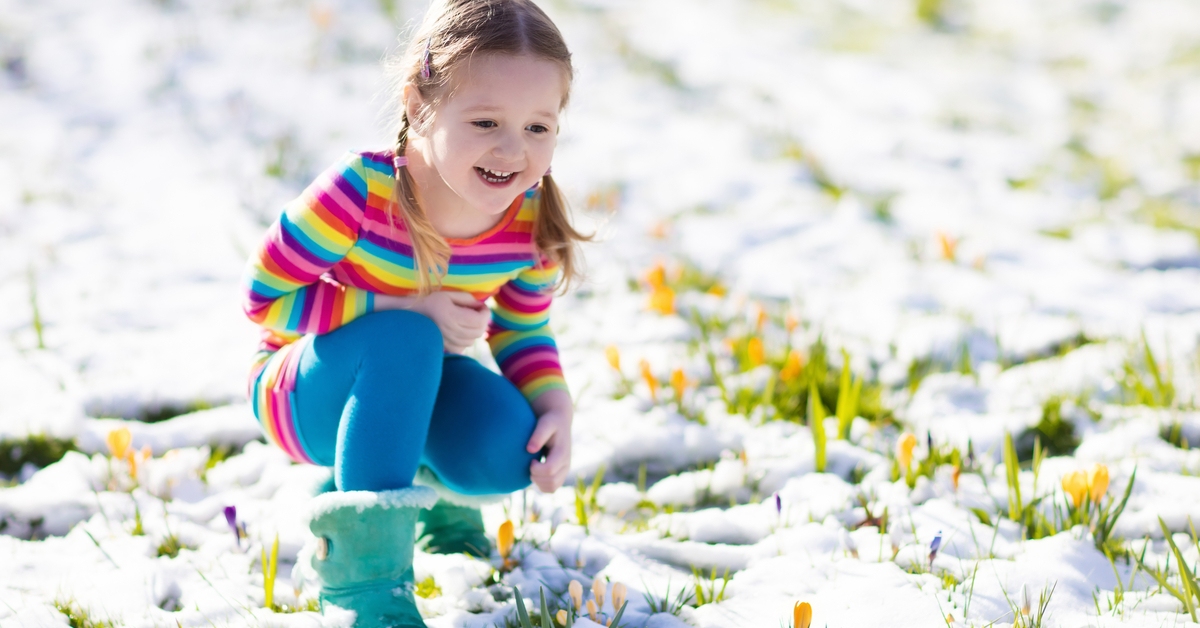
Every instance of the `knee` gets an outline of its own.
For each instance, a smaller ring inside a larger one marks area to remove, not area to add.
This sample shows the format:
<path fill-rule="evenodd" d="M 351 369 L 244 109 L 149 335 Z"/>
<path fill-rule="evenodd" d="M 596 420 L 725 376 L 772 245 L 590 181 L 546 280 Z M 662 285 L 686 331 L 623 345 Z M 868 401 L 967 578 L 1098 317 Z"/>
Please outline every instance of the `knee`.
<path fill-rule="evenodd" d="M 442 356 L 443 342 L 440 330 L 431 319 L 419 313 L 403 310 L 389 310 L 369 314 L 351 323 L 348 327 L 354 327 L 359 340 L 363 346 L 375 350 L 370 352 L 388 356 L 415 355 L 440 360 Z"/>

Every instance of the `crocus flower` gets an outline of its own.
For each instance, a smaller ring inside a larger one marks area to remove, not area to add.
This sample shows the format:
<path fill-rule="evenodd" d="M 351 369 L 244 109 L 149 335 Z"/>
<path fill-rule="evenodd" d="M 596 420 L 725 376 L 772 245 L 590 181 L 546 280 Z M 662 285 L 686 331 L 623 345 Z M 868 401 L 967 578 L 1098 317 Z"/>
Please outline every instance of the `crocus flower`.
<path fill-rule="evenodd" d="M 917 437 L 910 433 L 905 433 L 900 439 L 897 450 L 897 458 L 903 471 L 907 471 L 910 467 L 913 457 L 913 451 L 917 443 Z"/>
<path fill-rule="evenodd" d="M 957 465 L 954 468 L 952 475 L 952 482 L 954 490 L 957 491 L 959 487 L 961 472 L 961 466 Z"/>
<path fill-rule="evenodd" d="M 594 622 L 598 622 L 597 613 L 597 608 L 596 604 L 594 600 L 588 600 L 586 604 L 588 614 L 590 619 Z"/>
<path fill-rule="evenodd" d="M 593 593 L 598 607 L 603 607 L 604 599 L 606 591 L 606 586 L 604 581 L 597 577 L 593 582 Z"/>
<path fill-rule="evenodd" d="M 777 512 L 777 515 L 781 515 L 782 507 L 782 502 L 780 494 L 777 491 L 774 496 L 775 503 L 775 507 Z"/>
<path fill-rule="evenodd" d="M 509 561 L 509 557 L 513 546 L 514 539 L 513 526 L 512 520 L 506 520 L 499 528 L 497 540 L 498 550 L 506 565 Z"/>
<path fill-rule="evenodd" d="M 747 357 L 748 361 L 752 367 L 757 367 L 765 362 L 765 354 L 762 341 L 757 337 L 749 339 L 747 346 Z"/>
<path fill-rule="evenodd" d="M 1089 494 L 1093 503 L 1098 503 L 1106 493 L 1109 485 L 1109 473 L 1107 467 L 1102 464 L 1095 464 L 1088 474 L 1088 486 Z"/>
<path fill-rule="evenodd" d="M 671 373 L 670 380 L 670 385 L 674 391 L 677 400 L 681 402 L 687 386 L 687 377 L 682 369 L 676 369 Z"/>
<path fill-rule="evenodd" d="M 789 312 L 786 317 L 785 322 L 785 328 L 789 335 L 793 333 L 799 324 L 799 320 L 793 313 Z"/>
<path fill-rule="evenodd" d="M 580 610 L 582 606 L 582 595 L 583 591 L 582 586 L 578 581 L 572 580 L 569 584 L 568 589 L 571 600 L 576 611 Z"/>
<path fill-rule="evenodd" d="M 612 603 L 615 611 L 619 611 L 626 601 L 627 589 L 625 585 L 619 582 L 613 584 L 612 591 Z"/>
<path fill-rule="evenodd" d="M 558 623 L 565 626 L 567 622 L 568 618 L 566 610 L 559 610 L 556 614 L 556 619 Z"/>
<path fill-rule="evenodd" d="M 605 351 L 605 355 L 610 366 L 615 370 L 619 372 L 620 370 L 620 356 L 618 348 L 614 345 L 609 345 Z"/>
<path fill-rule="evenodd" d="M 659 386 L 659 382 L 652 372 L 649 363 L 645 359 L 641 360 L 639 365 L 640 367 L 641 375 L 649 387 L 652 401 L 657 402 L 657 391 Z"/>
<path fill-rule="evenodd" d="M 241 546 L 240 542 L 243 535 L 243 529 L 239 525 L 237 518 L 236 507 L 231 505 L 224 508 L 224 513 L 227 523 L 234 534 L 239 550 Z"/>
<path fill-rule="evenodd" d="M 958 239 L 954 238 L 943 232 L 938 231 L 936 235 L 940 248 L 942 258 L 948 261 L 955 261 L 956 257 L 957 247 L 959 243 Z"/>
<path fill-rule="evenodd" d="M 675 313 L 675 293 L 670 287 L 664 285 L 653 287 L 649 301 L 649 309 L 664 315 L 669 315 Z"/>
<path fill-rule="evenodd" d="M 761 333 L 768 319 L 768 316 L 764 308 L 760 305 L 756 306 L 757 311 L 756 322 L 756 329 Z"/>
<path fill-rule="evenodd" d="M 812 615 L 812 610 L 811 605 L 807 602 L 799 602 L 794 605 L 793 613 L 794 617 L 793 628 L 809 628 L 811 623 Z"/>
<path fill-rule="evenodd" d="M 793 381 L 800 376 L 803 366 L 802 358 L 798 351 L 792 350 L 789 354 L 780 372 L 779 376 L 782 381 L 787 382 Z"/>
<path fill-rule="evenodd" d="M 665 287 L 665 268 L 662 263 L 657 263 L 647 271 L 645 278 L 647 283 L 653 288 Z"/>
<path fill-rule="evenodd" d="M 1076 509 L 1080 508 L 1086 495 L 1088 494 L 1087 473 L 1078 469 L 1067 474 L 1062 479 L 1062 486 L 1064 493 L 1070 496 Z"/>
<path fill-rule="evenodd" d="M 931 566 L 935 559 L 942 543 L 942 535 L 940 530 L 931 542 L 929 559 Z"/>
<path fill-rule="evenodd" d="M 106 438 L 107 445 L 112 457 L 120 459 L 125 459 L 132 440 L 132 435 L 128 428 L 124 427 L 120 427 L 109 432 Z"/>

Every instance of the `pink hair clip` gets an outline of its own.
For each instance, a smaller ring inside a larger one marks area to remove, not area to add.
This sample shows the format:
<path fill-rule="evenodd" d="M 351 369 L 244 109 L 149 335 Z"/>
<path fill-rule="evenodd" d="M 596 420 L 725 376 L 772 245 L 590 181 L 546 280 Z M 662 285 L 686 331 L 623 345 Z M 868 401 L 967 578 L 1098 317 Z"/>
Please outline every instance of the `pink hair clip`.
<path fill-rule="evenodd" d="M 406 156 L 400 155 L 396 155 L 393 160 L 394 169 L 398 171 L 402 167 L 406 167 L 408 164 L 408 160 Z"/>
<path fill-rule="evenodd" d="M 420 74 L 422 79 L 429 79 L 431 76 L 431 43 L 432 37 L 428 38 L 423 58 Z"/>

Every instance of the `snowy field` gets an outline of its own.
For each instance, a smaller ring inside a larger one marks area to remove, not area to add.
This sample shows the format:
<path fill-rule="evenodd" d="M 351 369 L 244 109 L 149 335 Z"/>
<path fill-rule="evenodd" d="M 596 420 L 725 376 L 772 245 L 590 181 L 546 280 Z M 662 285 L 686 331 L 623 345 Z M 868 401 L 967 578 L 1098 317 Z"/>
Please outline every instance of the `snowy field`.
<path fill-rule="evenodd" d="M 554 167 L 583 228 L 600 236 L 587 250 L 588 280 L 557 301 L 552 319 L 577 405 L 572 479 L 553 496 L 529 490 L 484 511 L 490 534 L 512 520 L 516 545 L 489 560 L 417 553 L 418 602 L 431 627 L 516 627 L 514 587 L 535 604 L 542 586 L 552 612 L 570 607 L 569 581 L 606 593 L 595 620 L 608 622 L 616 582 L 629 589 L 622 627 L 791 627 L 796 602 L 811 604 L 813 626 L 1197 626 L 1200 496 L 1200 414 L 1200 3 L 1183 0 L 544 0 L 574 51 L 577 79 Z M 424 7 L 420 0 L 0 0 L 0 626 L 342 626 L 313 611 L 313 591 L 292 568 L 307 535 L 301 513 L 328 470 L 291 464 L 262 438 L 243 397 L 257 330 L 238 310 L 242 264 L 280 208 L 341 153 L 388 145 L 379 60 Z M 279 539 L 270 608 L 264 583 L 274 539 Z"/>

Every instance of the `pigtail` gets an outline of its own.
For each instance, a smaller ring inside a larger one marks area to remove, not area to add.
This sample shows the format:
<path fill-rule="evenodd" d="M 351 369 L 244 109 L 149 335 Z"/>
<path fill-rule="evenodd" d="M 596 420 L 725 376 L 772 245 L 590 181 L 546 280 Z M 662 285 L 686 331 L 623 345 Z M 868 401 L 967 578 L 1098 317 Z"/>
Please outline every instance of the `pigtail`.
<path fill-rule="evenodd" d="M 447 271 L 452 250 L 443 237 L 437 232 L 419 203 L 415 194 L 416 186 L 406 165 L 396 166 L 393 200 L 388 212 L 389 225 L 394 229 L 396 213 L 403 220 L 410 239 L 413 251 L 414 269 L 419 294 L 425 296 L 434 291 Z M 407 135 L 410 128 L 407 113 L 403 113 L 395 150 L 396 156 L 404 156 L 407 143 Z"/>
<path fill-rule="evenodd" d="M 541 180 L 540 189 L 540 202 L 534 223 L 533 233 L 536 247 L 560 267 L 560 274 L 558 287 L 565 290 L 580 274 L 578 251 L 578 243 L 593 240 L 594 236 L 585 236 L 570 224 L 565 198 L 548 172 Z"/>

